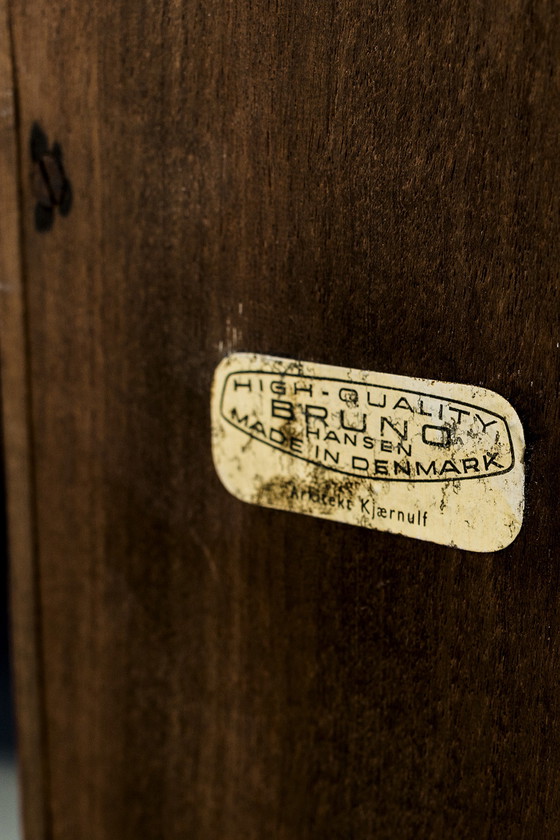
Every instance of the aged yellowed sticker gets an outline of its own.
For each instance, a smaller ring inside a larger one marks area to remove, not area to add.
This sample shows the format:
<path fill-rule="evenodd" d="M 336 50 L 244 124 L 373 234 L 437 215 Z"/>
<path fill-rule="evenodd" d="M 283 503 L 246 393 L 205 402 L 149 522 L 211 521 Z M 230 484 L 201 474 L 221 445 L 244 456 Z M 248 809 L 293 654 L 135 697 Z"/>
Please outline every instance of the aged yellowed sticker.
<path fill-rule="evenodd" d="M 366 371 L 239 352 L 222 360 L 215 373 L 212 397 L 212 442 L 215 467 L 222 482 L 232 494 L 243 501 L 399 534 L 474 551 L 494 552 L 512 543 L 521 528 L 524 504 L 524 438 L 521 423 L 514 409 L 502 396 L 480 387 Z"/>

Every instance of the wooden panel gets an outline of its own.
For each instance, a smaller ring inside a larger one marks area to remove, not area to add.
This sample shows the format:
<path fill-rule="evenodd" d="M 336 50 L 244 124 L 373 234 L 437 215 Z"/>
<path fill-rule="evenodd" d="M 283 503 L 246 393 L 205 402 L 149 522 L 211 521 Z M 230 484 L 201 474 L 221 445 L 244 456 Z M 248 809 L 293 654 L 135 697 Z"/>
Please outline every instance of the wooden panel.
<path fill-rule="evenodd" d="M 0 440 L 5 443 L 5 471 L 11 560 L 10 579 L 11 601 L 11 634 L 13 658 L 17 666 L 16 694 L 19 729 L 18 748 L 20 788 L 25 801 L 25 825 L 27 837 L 45 838 L 47 829 L 46 812 L 48 797 L 46 787 L 47 775 L 45 733 L 45 706 L 43 693 L 39 591 L 39 572 L 36 562 L 36 529 L 32 462 L 30 396 L 21 253 L 20 183 L 18 175 L 17 122 L 12 44 L 7 5 L 0 0 L 0 195 L 2 199 L 2 216 L 0 227 L 0 373 L 2 420 L 0 424 Z"/>
<path fill-rule="evenodd" d="M 76 0 L 10 0 L 18 99 L 37 547 L 46 754 L 44 815 L 48 840 L 182 838 L 243 840 L 329 838 L 551 837 L 559 831 L 559 559 L 557 550 L 559 173 L 559 11 L 550 0 L 487 2 L 246 2 L 182 0 L 85 4 Z M 361 368 L 485 385 L 509 398 L 523 420 L 528 442 L 527 519 L 518 541 L 499 555 L 478 555 L 243 504 L 228 496 L 215 475 L 210 455 L 209 390 L 214 366 L 236 348 Z M 29 140 L 34 121 L 61 147 L 74 198 L 72 211 L 43 233 L 35 231 Z M 23 742 L 30 738 L 32 715 L 20 709 Z M 15 615 L 27 607 L 16 591 Z"/>

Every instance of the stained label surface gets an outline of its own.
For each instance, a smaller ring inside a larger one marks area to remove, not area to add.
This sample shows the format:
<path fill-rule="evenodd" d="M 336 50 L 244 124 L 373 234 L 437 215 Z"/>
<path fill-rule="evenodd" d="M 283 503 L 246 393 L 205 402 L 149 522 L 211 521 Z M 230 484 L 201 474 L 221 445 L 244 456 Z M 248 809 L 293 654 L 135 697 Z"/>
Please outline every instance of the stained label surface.
<path fill-rule="evenodd" d="M 405 535 L 476 551 L 497 551 L 511 543 L 521 528 L 524 499 L 524 434 L 517 414 L 506 400 L 492 391 L 472 386 L 370 372 L 240 352 L 224 359 L 216 370 L 212 399 L 212 435 L 214 462 L 222 482 L 231 493 L 244 501 Z"/>

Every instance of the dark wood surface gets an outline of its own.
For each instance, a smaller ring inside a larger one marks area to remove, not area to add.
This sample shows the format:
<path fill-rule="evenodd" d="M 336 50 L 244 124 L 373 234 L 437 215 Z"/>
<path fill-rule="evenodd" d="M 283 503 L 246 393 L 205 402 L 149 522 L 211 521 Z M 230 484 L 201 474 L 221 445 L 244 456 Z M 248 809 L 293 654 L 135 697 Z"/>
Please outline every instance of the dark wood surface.
<path fill-rule="evenodd" d="M 199 0 L 87 3 L 74 0 L 8 0 L 17 108 L 21 229 L 13 222 L 1 282 L 12 290 L 3 306 L 6 436 L 12 505 L 14 608 L 28 840 L 183 840 L 370 840 L 552 838 L 560 833 L 560 553 L 558 549 L 560 172 L 560 9 L 550 0 L 410 2 L 286 2 Z M 517 542 L 501 553 L 481 555 L 243 504 L 227 494 L 215 475 L 210 452 L 209 392 L 214 366 L 231 350 L 249 350 L 378 371 L 484 385 L 509 398 L 523 420 L 528 444 L 527 518 Z M 34 122 L 61 148 L 74 199 L 68 217 L 54 211 L 51 231 L 36 232 L 29 140 Z M 2 176 L 15 179 L 9 124 L 2 132 Z"/>
<path fill-rule="evenodd" d="M 13 54 L 13 42 L 7 3 L 0 0 L 0 194 L 2 201 L 0 228 L 0 381 L 2 389 L 3 435 L 11 565 L 11 631 L 13 660 L 17 671 L 18 754 L 22 794 L 24 798 L 26 838 L 48 838 L 47 757 L 43 673 L 42 624 L 34 482 L 35 476 L 32 464 L 29 356 L 29 323 L 26 319 L 22 264 L 23 237 L 20 201 L 22 197 L 22 179 L 17 146 L 18 97 Z"/>

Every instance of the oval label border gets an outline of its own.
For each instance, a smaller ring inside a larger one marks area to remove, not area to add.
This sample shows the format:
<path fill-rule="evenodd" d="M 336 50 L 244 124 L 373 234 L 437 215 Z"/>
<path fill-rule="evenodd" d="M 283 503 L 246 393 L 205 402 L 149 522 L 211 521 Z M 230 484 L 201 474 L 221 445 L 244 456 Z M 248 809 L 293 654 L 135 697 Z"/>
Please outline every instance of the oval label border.
<path fill-rule="evenodd" d="M 524 505 L 524 435 L 518 415 L 505 398 L 490 390 L 474 386 L 359 370 L 251 353 L 235 353 L 222 360 L 216 369 L 212 390 L 212 449 L 215 466 L 222 483 L 234 496 L 246 502 L 409 536 L 474 551 L 494 552 L 506 547 L 515 539 L 522 525 Z M 381 404 L 381 396 L 366 409 L 363 395 L 367 390 L 408 396 L 408 406 Z M 320 455 L 312 449 L 321 434 L 330 436 L 329 447 Z M 414 475 L 414 462 L 431 471 L 426 478 Z M 353 465 L 359 462 L 362 471 L 344 471 L 345 457 Z M 339 390 L 335 396 L 320 383 L 333 383 Z M 439 452 L 429 463 L 420 459 L 428 452 Z M 249 377 L 254 387 L 240 384 L 242 376 Z M 365 448 L 384 457 L 366 458 Z M 234 401 L 230 399 L 236 376 L 238 386 Z M 444 463 L 444 474 L 437 474 L 436 464 Z M 300 384 L 295 394 L 286 385 Z M 394 412 L 398 407 L 404 409 L 398 420 Z M 443 458 L 444 449 L 456 457 Z M 507 452 L 512 461 L 502 463 Z M 341 441 L 343 431 L 350 440 Z M 435 409 L 437 422 L 431 423 Z M 307 395 L 315 402 L 304 402 Z"/>

